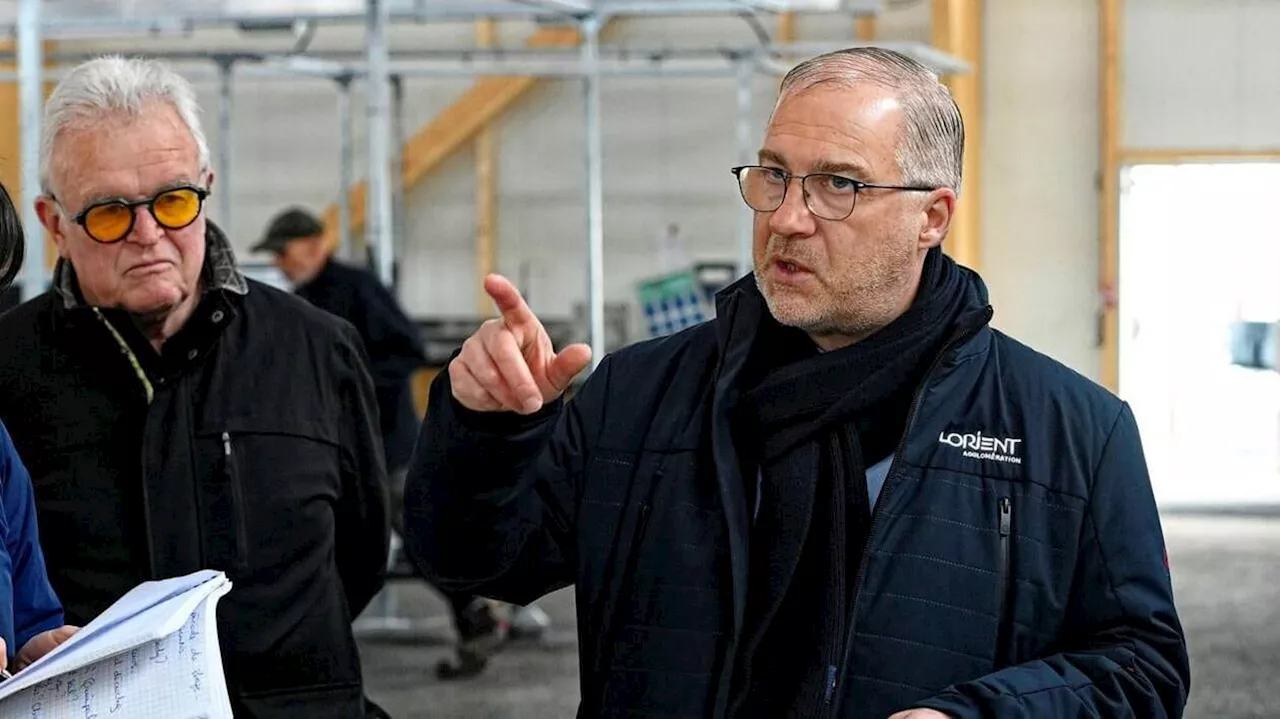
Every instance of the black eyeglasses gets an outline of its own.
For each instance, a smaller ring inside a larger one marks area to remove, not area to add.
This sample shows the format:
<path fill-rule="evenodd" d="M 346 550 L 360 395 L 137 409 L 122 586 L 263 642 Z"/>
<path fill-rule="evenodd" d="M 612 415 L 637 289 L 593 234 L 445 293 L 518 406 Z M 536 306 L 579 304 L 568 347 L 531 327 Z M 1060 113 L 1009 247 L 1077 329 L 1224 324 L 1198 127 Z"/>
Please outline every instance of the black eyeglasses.
<path fill-rule="evenodd" d="M 136 207 L 145 207 L 160 226 L 172 230 L 182 229 L 195 221 L 200 214 L 204 201 L 209 194 L 208 190 L 192 186 L 181 186 L 164 190 L 152 197 L 132 202 L 118 199 L 109 200 L 89 205 L 73 218 L 91 238 L 100 243 L 108 244 L 123 240 L 133 229 L 136 219 Z"/>
<path fill-rule="evenodd" d="M 779 168 L 759 166 L 740 166 L 731 169 L 738 180 L 741 194 L 748 207 L 758 212 L 773 212 L 782 206 L 792 179 L 800 179 L 806 206 L 813 215 L 823 219 L 836 221 L 843 220 L 850 216 L 856 204 L 858 192 L 863 189 L 879 189 L 905 191 L 934 191 L 937 187 L 888 185 L 872 184 L 834 174 L 822 173 L 795 175 Z"/>

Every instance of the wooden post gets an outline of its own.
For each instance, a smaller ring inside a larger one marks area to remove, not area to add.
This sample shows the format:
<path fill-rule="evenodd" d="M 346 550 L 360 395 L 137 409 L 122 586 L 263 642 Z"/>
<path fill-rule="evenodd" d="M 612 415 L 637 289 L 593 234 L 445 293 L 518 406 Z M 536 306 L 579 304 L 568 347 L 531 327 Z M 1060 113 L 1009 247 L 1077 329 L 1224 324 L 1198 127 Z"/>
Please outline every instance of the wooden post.
<path fill-rule="evenodd" d="M 796 30 L 795 23 L 796 17 L 794 12 L 789 11 L 779 14 L 776 32 L 776 42 L 780 44 L 786 44 L 795 42 L 796 38 Z"/>
<path fill-rule="evenodd" d="M 1099 0 L 1100 142 L 1099 158 L 1100 186 L 1099 219 L 1099 292 L 1102 302 L 1099 312 L 1101 350 L 1100 367 L 1101 384 L 1114 392 L 1119 392 L 1119 279 L 1118 275 L 1120 179 L 1120 134 L 1121 120 L 1120 63 L 1121 0 Z"/>
<path fill-rule="evenodd" d="M 21 197 L 21 139 L 19 89 L 17 81 L 0 83 L 0 123 L 0 180 L 11 196 L 15 204 L 20 207 L 27 199 Z M 16 43 L 11 41 L 0 43 L 2 51 L 13 53 L 16 48 Z M 7 71 L 16 71 L 16 62 L 0 63 L 0 69 Z"/>
<path fill-rule="evenodd" d="M 476 179 L 476 243 L 475 247 L 477 280 L 476 310 L 480 317 L 491 317 L 494 312 L 493 302 L 484 290 L 483 278 L 496 269 L 497 199 L 497 129 L 494 123 L 488 123 L 478 133 L 474 141 L 474 155 Z M 476 31 L 476 44 L 483 49 L 496 45 L 496 23 L 491 19 L 477 20 Z"/>
<path fill-rule="evenodd" d="M 873 41 L 876 37 L 877 33 L 877 28 L 876 17 L 873 15 L 859 15 L 856 17 L 855 32 L 855 38 L 860 41 L 867 42 Z"/>
<path fill-rule="evenodd" d="M 1236 148 L 1208 149 L 1141 148 L 1119 147 L 1117 163 L 1121 167 L 1140 164 L 1169 164 L 1212 163 L 1216 162 L 1229 163 L 1245 162 L 1272 163 L 1280 162 L 1280 148 L 1261 147 L 1249 149 Z"/>
<path fill-rule="evenodd" d="M 980 173 L 983 144 L 983 129 L 981 76 L 983 0 L 932 0 L 932 37 L 934 46 L 966 62 L 970 68 L 968 72 L 949 75 L 942 79 L 950 90 L 965 120 L 966 140 L 961 195 L 944 249 L 959 263 L 978 270 L 981 264 L 981 196 L 982 180 Z"/>
<path fill-rule="evenodd" d="M 21 170 L 24 159 L 21 155 L 20 85 L 15 81 L 0 83 L 0 180 L 10 195 L 20 215 L 27 202 L 35 200 L 22 195 Z M 45 255 L 41 259 L 50 270 L 56 264 L 57 251 L 51 237 L 40 227 L 23 227 L 25 233 L 37 232 L 46 234 Z M 16 43 L 12 41 L 0 42 L 0 50 L 12 53 L 16 51 Z M 17 71 L 16 61 L 0 63 L 0 69 L 7 71 Z M 57 84 L 46 80 L 44 84 L 44 95 L 47 99 Z M 44 51 L 47 56 L 55 51 L 56 45 L 50 41 L 44 41 Z M 53 64 L 46 61 L 45 68 L 52 68 Z M 25 258 L 25 262 L 38 261 L 33 258 Z"/>

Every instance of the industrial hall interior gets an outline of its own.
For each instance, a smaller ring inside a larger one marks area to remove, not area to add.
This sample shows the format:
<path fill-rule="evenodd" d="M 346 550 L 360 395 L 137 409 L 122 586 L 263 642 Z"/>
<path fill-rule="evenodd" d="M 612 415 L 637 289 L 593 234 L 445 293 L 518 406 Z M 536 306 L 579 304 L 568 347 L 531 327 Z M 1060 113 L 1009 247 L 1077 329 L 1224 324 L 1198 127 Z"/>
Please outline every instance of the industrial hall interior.
<path fill-rule="evenodd" d="M 1280 716 L 1280 597 L 1272 580 L 1280 556 L 1280 226 L 1268 220 L 1280 187 L 1280 0 L 0 0 L 0 334 L 0 717 L 531 719 L 562 717 L 957 719 L 1259 718 Z"/>

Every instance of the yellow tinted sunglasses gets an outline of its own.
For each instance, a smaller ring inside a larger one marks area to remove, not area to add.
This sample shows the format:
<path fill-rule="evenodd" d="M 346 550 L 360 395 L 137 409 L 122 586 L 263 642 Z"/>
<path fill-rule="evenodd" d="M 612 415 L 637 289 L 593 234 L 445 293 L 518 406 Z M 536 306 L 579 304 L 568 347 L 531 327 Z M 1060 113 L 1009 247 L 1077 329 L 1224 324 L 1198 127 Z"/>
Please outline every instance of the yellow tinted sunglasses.
<path fill-rule="evenodd" d="M 193 186 L 183 186 L 165 190 L 150 198 L 130 202 L 118 199 L 101 202 L 90 205 L 73 218 L 91 238 L 100 243 L 113 243 L 124 239 L 132 230 L 135 224 L 137 207 L 145 207 L 160 226 L 172 230 L 182 229 L 196 220 L 209 191 Z"/>

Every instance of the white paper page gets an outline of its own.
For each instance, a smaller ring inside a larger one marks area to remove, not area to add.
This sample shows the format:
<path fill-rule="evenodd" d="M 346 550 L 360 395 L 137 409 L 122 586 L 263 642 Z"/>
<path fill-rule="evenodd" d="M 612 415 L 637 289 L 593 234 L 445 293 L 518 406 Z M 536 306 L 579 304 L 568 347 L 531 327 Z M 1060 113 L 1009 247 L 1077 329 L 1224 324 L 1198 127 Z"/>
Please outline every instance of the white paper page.
<path fill-rule="evenodd" d="M 159 639 L 175 632 L 207 597 L 230 586 L 229 581 L 220 572 L 200 572 L 189 576 L 156 582 L 147 582 L 132 590 L 60 646 L 0 685 L 0 701 L 12 694 L 41 681 L 136 647 L 145 642 Z"/>
<path fill-rule="evenodd" d="M 216 602 L 231 586 L 225 583 L 221 589 L 201 602 L 180 629 L 161 639 L 154 640 L 99 662 L 50 678 L 0 701 L 0 719 L 176 719 L 230 719 L 232 715 L 224 680 L 216 629 Z"/>

